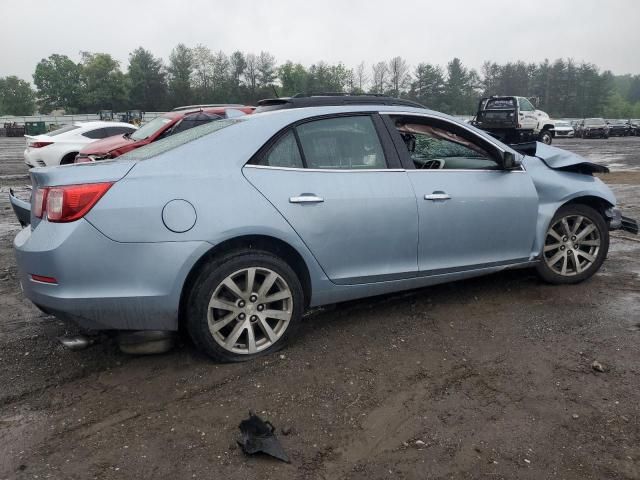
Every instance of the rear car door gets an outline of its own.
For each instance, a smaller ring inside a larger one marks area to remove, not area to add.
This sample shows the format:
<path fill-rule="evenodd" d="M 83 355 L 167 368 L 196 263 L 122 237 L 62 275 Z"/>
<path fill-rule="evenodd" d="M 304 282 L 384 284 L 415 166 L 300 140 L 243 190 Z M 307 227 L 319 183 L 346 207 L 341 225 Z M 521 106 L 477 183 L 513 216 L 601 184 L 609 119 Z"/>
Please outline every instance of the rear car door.
<path fill-rule="evenodd" d="M 538 196 L 532 180 L 524 169 L 509 171 L 502 169 L 497 145 L 462 125 L 443 118 L 406 115 L 383 115 L 392 134 L 416 194 L 419 214 L 419 233 L 418 262 L 421 275 L 438 274 L 524 262 L 528 261 L 534 242 L 538 208 Z"/>
<path fill-rule="evenodd" d="M 355 114 L 310 119 L 293 125 L 281 132 L 261 150 L 243 170 L 244 175 L 278 210 L 291 225 L 306 244 L 330 279 L 337 284 L 356 284 L 412 277 L 418 272 L 416 255 L 418 236 L 416 202 L 408 176 L 400 166 L 398 158 L 380 118 L 370 114 Z"/>

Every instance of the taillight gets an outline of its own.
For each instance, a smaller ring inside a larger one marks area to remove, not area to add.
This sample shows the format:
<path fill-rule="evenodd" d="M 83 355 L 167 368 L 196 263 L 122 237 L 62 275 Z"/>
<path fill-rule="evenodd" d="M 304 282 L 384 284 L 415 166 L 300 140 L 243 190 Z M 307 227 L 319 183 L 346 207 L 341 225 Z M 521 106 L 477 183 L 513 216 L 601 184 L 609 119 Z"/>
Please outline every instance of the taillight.
<path fill-rule="evenodd" d="M 91 209 L 113 184 L 112 182 L 109 183 L 102 183 L 64 186 L 47 188 L 44 193 L 46 200 L 46 207 L 41 215 L 46 212 L 47 219 L 52 222 L 71 222 L 79 219 L 88 213 Z"/>
<path fill-rule="evenodd" d="M 28 145 L 32 148 L 41 148 L 49 145 L 54 143 L 55 142 L 39 141 L 34 141 L 36 142 L 32 142 Z"/>
<path fill-rule="evenodd" d="M 42 218 L 45 209 L 45 205 L 47 194 L 48 189 L 44 188 L 36 188 L 34 196 L 34 203 L 33 208 L 34 216 L 38 218 Z"/>

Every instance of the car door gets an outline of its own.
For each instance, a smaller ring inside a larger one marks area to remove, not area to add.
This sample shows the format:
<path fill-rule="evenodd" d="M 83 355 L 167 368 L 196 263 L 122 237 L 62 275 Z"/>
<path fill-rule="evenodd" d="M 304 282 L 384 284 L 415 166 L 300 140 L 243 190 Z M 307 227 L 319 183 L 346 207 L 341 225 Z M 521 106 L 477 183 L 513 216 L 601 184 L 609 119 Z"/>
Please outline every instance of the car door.
<path fill-rule="evenodd" d="M 531 130 L 537 129 L 538 123 L 538 119 L 536 114 L 535 107 L 531 104 L 529 100 L 523 97 L 518 97 L 519 111 L 519 121 L 522 129 Z"/>
<path fill-rule="evenodd" d="M 538 208 L 538 196 L 532 180 L 523 168 L 507 171 L 501 167 L 500 146 L 474 132 L 464 125 L 437 117 L 404 115 L 400 116 L 385 116 L 402 158 L 417 198 L 419 217 L 419 233 L 418 262 L 421 275 L 446 273 L 528 261 L 533 247 Z"/>
<path fill-rule="evenodd" d="M 405 171 L 400 167 L 396 152 L 379 117 L 365 114 L 317 118 L 294 125 L 282 132 L 266 145 L 243 170 L 244 175 L 278 210 L 295 230 L 311 251 L 329 278 L 337 284 L 356 284 L 414 277 L 418 271 L 416 255 L 418 236 L 416 203 L 411 184 Z"/>

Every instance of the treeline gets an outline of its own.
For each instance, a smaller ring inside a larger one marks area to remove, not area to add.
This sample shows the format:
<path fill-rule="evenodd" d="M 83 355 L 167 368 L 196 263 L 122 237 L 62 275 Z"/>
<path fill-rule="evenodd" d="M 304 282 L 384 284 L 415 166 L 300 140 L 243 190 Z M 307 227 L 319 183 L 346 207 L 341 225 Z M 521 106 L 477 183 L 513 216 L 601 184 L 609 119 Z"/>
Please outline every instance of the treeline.
<path fill-rule="evenodd" d="M 263 51 L 258 54 L 236 51 L 229 55 L 223 52 L 214 52 L 202 44 L 191 48 L 179 43 L 172 51 L 167 62 L 141 47 L 131 52 L 125 70 L 110 54 L 81 52 L 78 64 L 65 55 L 54 54 L 38 63 L 33 75 L 34 91 L 29 83 L 15 77 L 0 78 L 0 114 L 28 115 L 37 110 L 46 113 L 62 107 L 67 113 L 96 112 L 102 109 L 125 110 L 164 111 L 180 105 L 203 103 L 232 103 L 253 104 L 261 98 L 307 93 L 329 92 L 382 93 L 415 100 L 431 108 L 457 115 L 474 113 L 480 97 L 495 94 L 518 95 L 535 98 L 539 107 L 555 117 L 574 117 L 597 116 L 628 118 L 640 118 L 640 75 L 615 76 L 609 71 L 602 72 L 593 64 L 564 59 L 539 63 L 512 62 L 500 65 L 494 62 L 485 62 L 480 71 L 466 67 L 457 57 L 444 66 L 426 63 L 411 66 L 400 56 L 368 66 L 363 62 L 352 68 L 341 63 L 333 64 L 321 61 L 309 66 L 289 61 L 279 64 L 273 55 Z"/>

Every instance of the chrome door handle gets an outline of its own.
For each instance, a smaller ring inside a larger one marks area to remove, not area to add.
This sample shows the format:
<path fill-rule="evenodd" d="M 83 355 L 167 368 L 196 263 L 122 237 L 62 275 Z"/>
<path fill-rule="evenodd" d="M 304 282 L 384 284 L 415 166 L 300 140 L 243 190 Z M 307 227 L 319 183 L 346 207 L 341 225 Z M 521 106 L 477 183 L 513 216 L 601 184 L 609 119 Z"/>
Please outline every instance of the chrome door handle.
<path fill-rule="evenodd" d="M 324 202 L 324 199 L 314 194 L 302 194 L 298 196 L 293 196 L 289 198 L 289 203 L 320 203 Z"/>
<path fill-rule="evenodd" d="M 425 194 L 424 197 L 425 200 L 429 200 L 433 201 L 440 200 L 446 200 L 451 199 L 451 195 L 444 193 L 433 193 L 431 194 Z"/>

